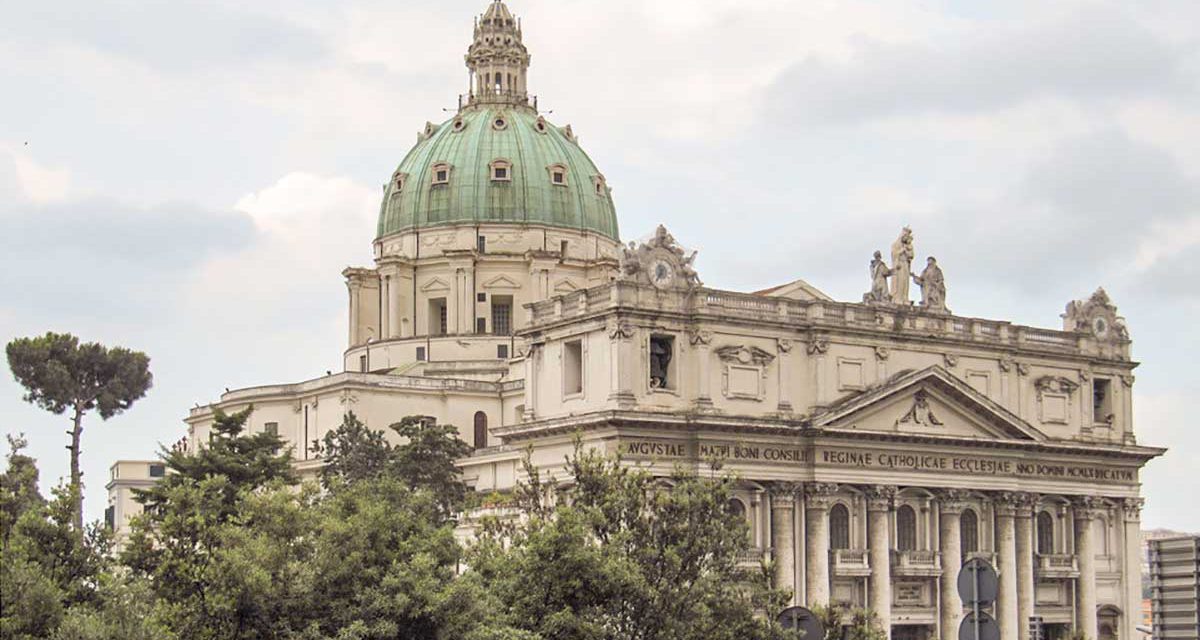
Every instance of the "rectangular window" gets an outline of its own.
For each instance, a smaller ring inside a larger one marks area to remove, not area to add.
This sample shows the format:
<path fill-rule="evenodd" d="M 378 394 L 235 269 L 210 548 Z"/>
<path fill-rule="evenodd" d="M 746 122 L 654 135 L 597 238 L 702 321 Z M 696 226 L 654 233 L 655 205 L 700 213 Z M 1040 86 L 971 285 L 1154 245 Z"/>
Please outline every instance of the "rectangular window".
<path fill-rule="evenodd" d="M 512 296 L 493 296 L 491 308 L 492 312 L 492 330 L 495 335 L 511 335 L 512 329 Z"/>
<path fill-rule="evenodd" d="M 486 253 L 486 236 L 477 236 L 477 249 L 478 253 Z"/>
<path fill-rule="evenodd" d="M 676 368 L 674 356 L 674 336 L 656 334 L 650 336 L 649 349 L 649 381 L 651 389 L 675 389 L 674 372 Z"/>
<path fill-rule="evenodd" d="M 563 391 L 565 397 L 583 393 L 583 355 L 582 340 L 571 340 L 563 343 L 562 363 L 563 369 Z"/>
<path fill-rule="evenodd" d="M 366 354 L 360 355 L 359 360 L 359 366 L 360 372 L 368 372 L 368 358 Z"/>
<path fill-rule="evenodd" d="M 115 505 L 109 505 L 105 510 L 104 515 L 105 525 L 110 532 L 115 529 Z"/>
<path fill-rule="evenodd" d="M 448 171 L 444 169 L 436 171 L 435 183 L 444 183 L 448 182 Z"/>
<path fill-rule="evenodd" d="M 149 476 L 153 478 L 159 478 L 164 477 L 165 473 L 165 465 L 161 464 L 149 464 Z"/>
<path fill-rule="evenodd" d="M 416 361 L 426 361 L 426 348 L 423 346 L 417 346 L 416 349 Z"/>
<path fill-rule="evenodd" d="M 429 331 L 430 335 L 446 335 L 448 327 L 448 320 L 446 298 L 431 298 L 429 301 Z"/>
<path fill-rule="evenodd" d="M 1113 421 L 1114 415 L 1111 393 L 1111 380 L 1099 378 L 1094 378 L 1092 386 L 1093 392 L 1093 421 L 1098 424 L 1102 423 L 1111 424 Z"/>
<path fill-rule="evenodd" d="M 509 355 L 509 345 L 502 344 L 497 346 L 497 359 L 508 359 Z"/>
<path fill-rule="evenodd" d="M 264 424 L 264 432 L 273 436 L 277 436 L 279 432 L 277 422 L 268 422 Z"/>
<path fill-rule="evenodd" d="M 483 292 L 477 294 L 477 302 L 482 303 L 488 302 L 487 301 L 487 294 Z"/>
<path fill-rule="evenodd" d="M 494 178 L 496 180 L 508 180 L 507 168 L 498 166 L 494 168 L 495 173 Z"/>
<path fill-rule="evenodd" d="M 487 327 L 486 318 L 478 317 L 476 325 L 476 333 L 481 334 L 487 334 Z"/>
<path fill-rule="evenodd" d="M 567 240 L 561 240 L 560 243 L 560 256 L 563 258 L 567 257 L 568 248 L 569 244 Z"/>

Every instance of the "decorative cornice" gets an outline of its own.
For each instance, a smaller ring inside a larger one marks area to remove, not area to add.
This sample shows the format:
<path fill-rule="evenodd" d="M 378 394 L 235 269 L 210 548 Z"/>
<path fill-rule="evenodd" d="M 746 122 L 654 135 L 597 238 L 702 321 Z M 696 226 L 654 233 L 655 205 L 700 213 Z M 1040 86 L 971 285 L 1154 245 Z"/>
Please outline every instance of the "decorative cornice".
<path fill-rule="evenodd" d="M 765 366 L 769 364 L 775 359 L 775 355 L 755 346 L 735 345 L 728 345 L 716 349 L 716 354 L 722 361 Z"/>
<path fill-rule="evenodd" d="M 1072 394 L 1080 385 L 1063 376 L 1048 376 L 1038 377 L 1034 382 L 1034 387 L 1041 393 L 1050 392 Z"/>

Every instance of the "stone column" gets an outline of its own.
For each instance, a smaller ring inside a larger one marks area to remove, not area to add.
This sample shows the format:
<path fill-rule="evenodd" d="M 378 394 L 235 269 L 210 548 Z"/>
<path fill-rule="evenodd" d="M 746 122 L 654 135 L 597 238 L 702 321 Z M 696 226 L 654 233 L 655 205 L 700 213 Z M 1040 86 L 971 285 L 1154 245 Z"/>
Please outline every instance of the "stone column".
<path fill-rule="evenodd" d="M 877 485 L 868 488 L 866 493 L 868 509 L 869 531 L 869 556 L 871 571 L 868 588 L 870 608 L 876 613 L 887 638 L 891 639 L 891 611 L 892 595 L 890 565 L 891 561 L 890 516 L 897 488 L 889 485 Z"/>
<path fill-rule="evenodd" d="M 1140 511 L 1144 503 L 1143 498 L 1127 498 L 1123 500 L 1124 524 L 1124 547 L 1122 553 L 1123 573 L 1125 592 L 1123 606 L 1124 613 L 1122 622 L 1124 630 L 1120 637 L 1125 638 L 1138 638 L 1137 625 L 1140 618 L 1141 604 L 1141 579 L 1142 563 Z"/>
<path fill-rule="evenodd" d="M 783 413 L 790 413 L 794 409 L 791 400 L 791 365 L 789 355 L 793 349 L 793 342 L 788 339 L 777 339 L 778 395 L 777 410 Z"/>
<path fill-rule="evenodd" d="M 695 406 L 699 409 L 711 409 L 712 403 L 710 391 L 711 371 L 711 357 L 710 346 L 713 336 L 711 331 L 694 327 L 688 329 L 688 339 L 694 350 L 697 361 L 696 370 L 697 374 Z"/>
<path fill-rule="evenodd" d="M 1034 541 L 1033 520 L 1033 507 L 1036 501 L 1035 496 L 1025 493 L 1019 493 L 1014 496 L 1016 504 L 1014 522 L 1016 565 L 1018 623 L 1018 640 L 1029 640 L 1029 620 L 1035 613 Z"/>
<path fill-rule="evenodd" d="M 792 602 L 795 602 L 796 573 L 795 558 L 794 516 L 795 500 L 799 486 L 792 483 L 777 483 L 771 487 L 771 507 L 772 554 L 775 564 L 775 587 L 792 591 Z"/>
<path fill-rule="evenodd" d="M 961 514 L 965 506 L 964 501 L 967 497 L 967 492 L 959 490 L 946 490 L 938 494 L 939 518 L 939 542 L 941 575 L 939 591 L 940 595 L 939 608 L 940 636 L 942 640 L 957 640 L 960 621 L 962 617 L 963 603 L 957 591 L 957 577 L 963 563 L 961 545 Z"/>
<path fill-rule="evenodd" d="M 1075 546 L 1079 572 L 1076 590 L 1076 630 L 1082 632 L 1088 640 L 1098 638 L 1095 549 L 1093 535 L 1093 522 L 1100 507 L 1099 498 L 1084 496 L 1074 503 Z"/>
<path fill-rule="evenodd" d="M 805 603 L 810 609 L 815 605 L 828 606 L 830 599 L 830 568 L 829 564 L 830 548 L 829 511 L 833 503 L 833 496 L 837 489 L 837 484 L 821 483 L 806 484 L 806 554 L 805 558 L 806 576 L 805 580 L 806 594 Z"/>
<path fill-rule="evenodd" d="M 996 610 L 1002 640 L 1019 640 L 1019 629 L 1021 625 L 1019 615 L 1018 596 L 1015 523 L 1016 505 L 1014 495 L 1007 493 L 998 495 L 993 504 L 996 521 L 996 541 L 995 546 L 998 558 L 999 592 Z"/>

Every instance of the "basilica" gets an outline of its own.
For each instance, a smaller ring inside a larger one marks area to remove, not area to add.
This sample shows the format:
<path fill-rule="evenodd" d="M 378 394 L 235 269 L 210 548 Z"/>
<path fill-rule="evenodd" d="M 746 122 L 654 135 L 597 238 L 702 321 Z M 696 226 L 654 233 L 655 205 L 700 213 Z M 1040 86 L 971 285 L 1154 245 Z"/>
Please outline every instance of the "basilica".
<path fill-rule="evenodd" d="M 502 497 L 523 479 L 522 458 L 558 477 L 575 438 L 666 476 L 678 465 L 704 470 L 716 459 L 741 480 L 729 508 L 747 520 L 752 549 L 743 562 L 772 561 L 777 585 L 791 590 L 796 605 L 844 604 L 874 609 L 892 638 L 955 640 L 964 609 L 954 582 L 964 561 L 983 557 L 999 572 L 999 598 L 989 607 L 1005 640 L 1065 639 L 1077 631 L 1092 640 L 1135 640 L 1141 599 L 1139 470 L 1164 449 L 1138 445 L 1132 418 L 1133 370 L 1129 332 L 1103 289 L 1066 305 L 1059 330 L 955 315 L 948 308 L 946 282 L 934 258 L 914 265 L 914 231 L 905 228 L 864 270 L 862 300 L 837 301 L 802 280 L 753 293 L 705 287 L 695 257 L 664 228 L 638 230 L 644 242 L 622 242 L 610 186 L 569 125 L 554 124 L 540 113 L 526 83 L 530 60 L 520 22 L 502 1 L 494 0 L 476 20 L 465 60 L 472 81 L 453 118 L 421 127 L 415 145 L 386 177 L 373 246 L 374 264 L 344 269 L 349 320 L 343 366 L 316 379 L 231 390 L 186 415 L 189 448 L 205 443 L 215 411 L 254 407 L 251 429 L 273 431 L 292 444 L 297 469 L 311 474 L 323 464 L 307 445 L 337 427 L 350 411 L 377 429 L 414 413 L 456 426 L 474 451 L 460 462 L 465 480 L 479 492 Z M 119 461 L 112 466 L 108 517 L 120 535 L 139 508 L 130 493 L 164 474 L 158 461 Z"/>

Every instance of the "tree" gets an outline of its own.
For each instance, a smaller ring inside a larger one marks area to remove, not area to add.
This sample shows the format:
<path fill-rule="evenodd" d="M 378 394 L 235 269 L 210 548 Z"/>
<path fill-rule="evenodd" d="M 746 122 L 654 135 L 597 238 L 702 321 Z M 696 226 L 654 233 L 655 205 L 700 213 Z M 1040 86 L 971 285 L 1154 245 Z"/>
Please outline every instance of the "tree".
<path fill-rule="evenodd" d="M 887 636 L 884 632 L 882 625 L 874 611 L 870 609 L 845 607 L 836 605 L 815 605 L 812 610 L 816 617 L 821 620 L 825 630 L 824 640 L 885 640 Z"/>
<path fill-rule="evenodd" d="M 75 500 L 74 527 L 83 530 L 82 481 L 80 466 L 82 423 L 85 413 L 95 410 L 104 421 L 124 411 L 146 394 L 153 383 L 146 354 L 119 347 L 110 348 L 97 343 L 80 344 L 78 338 L 69 334 L 48 333 L 41 337 L 15 339 L 7 344 L 6 351 L 9 366 L 16 380 L 26 391 L 23 399 L 57 415 L 70 412 L 72 421 L 70 436 L 70 480 Z"/>
<path fill-rule="evenodd" d="M 20 452 L 28 444 L 22 435 L 7 435 L 10 451 L 7 457 L 7 468 L 0 476 L 0 548 L 6 547 L 13 528 L 18 520 L 25 512 L 43 505 L 45 501 L 38 490 L 38 480 L 39 474 L 34 459 Z"/>
<path fill-rule="evenodd" d="M 467 490 L 455 461 L 469 454 L 472 448 L 456 436 L 458 432 L 455 426 L 437 424 L 422 416 L 409 416 L 389 426 L 403 441 L 398 445 L 391 444 L 383 431 L 371 429 L 350 412 L 337 429 L 326 434 L 322 442 L 313 449 L 324 458 L 325 465 L 321 472 L 322 485 L 327 489 L 385 477 L 397 479 L 410 489 L 424 489 L 431 493 L 444 519 L 462 505 Z"/>
<path fill-rule="evenodd" d="M 283 450 L 286 442 L 277 434 L 265 432 L 249 435 L 245 434 L 245 425 L 253 410 L 252 406 L 230 415 L 216 409 L 209 444 L 197 448 L 195 454 L 179 447 L 162 451 L 161 456 L 169 473 L 149 490 L 135 490 L 136 499 L 144 504 L 146 512 L 157 513 L 170 501 L 173 489 L 182 486 L 195 486 L 207 479 L 220 477 L 227 481 L 208 485 L 221 491 L 215 502 L 207 503 L 214 511 L 205 515 L 215 517 L 223 521 L 234 514 L 242 493 L 275 483 L 294 484 L 299 481 L 291 465 L 291 453 Z"/>
<path fill-rule="evenodd" d="M 564 488 L 544 479 L 526 460 L 527 481 L 518 492 L 517 501 L 526 517 L 518 521 L 488 521 L 478 543 L 468 550 L 469 580 L 478 580 L 501 606 L 497 624 L 517 627 L 546 640 L 574 638 L 597 639 L 671 640 L 798 637 L 767 617 L 755 615 L 755 603 L 779 601 L 776 593 L 739 567 L 738 558 L 749 546 L 747 523 L 727 510 L 733 479 L 726 476 L 705 477 L 680 469 L 664 482 L 645 471 L 625 466 L 620 459 L 584 449 L 577 441 L 574 454 L 567 458 L 566 471 L 572 482 Z"/>

